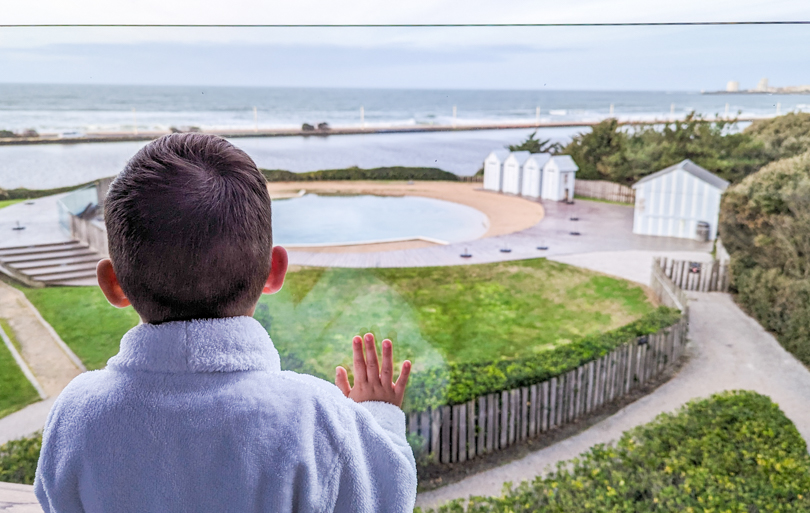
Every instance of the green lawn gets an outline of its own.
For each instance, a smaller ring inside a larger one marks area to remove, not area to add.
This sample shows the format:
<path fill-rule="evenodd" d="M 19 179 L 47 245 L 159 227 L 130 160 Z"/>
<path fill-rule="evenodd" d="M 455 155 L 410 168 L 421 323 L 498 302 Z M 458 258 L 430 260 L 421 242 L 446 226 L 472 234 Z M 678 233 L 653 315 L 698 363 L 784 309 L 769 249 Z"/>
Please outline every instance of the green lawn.
<path fill-rule="evenodd" d="M 654 310 L 640 286 L 582 269 L 541 259 L 501 263 L 464 266 L 395 269 L 304 269 L 291 274 L 280 294 L 262 297 L 255 316 L 269 331 L 286 367 L 297 369 L 325 377 L 332 377 L 335 365 L 350 365 L 349 341 L 352 335 L 368 330 L 394 339 L 397 359 L 412 359 L 417 370 L 447 361 L 464 362 L 494 361 L 503 357 L 528 356 L 584 336 L 618 328 Z"/>
<path fill-rule="evenodd" d="M 254 316 L 267 328 L 281 354 L 284 367 L 332 379 L 336 365 L 351 365 L 350 338 L 367 330 L 394 340 L 397 360 L 412 359 L 417 370 L 448 362 L 482 362 L 517 356 L 529 356 L 587 335 L 615 329 L 654 311 L 641 286 L 563 264 L 537 259 L 503 263 L 447 267 L 388 269 L 337 269 L 303 268 L 289 274 L 283 290 L 274 296 L 263 296 Z M 100 368 L 116 353 L 121 336 L 139 321 L 132 308 L 120 310 L 110 307 L 97 287 L 65 288 L 24 289 L 25 294 L 89 368 Z"/>
<path fill-rule="evenodd" d="M 98 287 L 50 287 L 37 289 L 22 288 L 24 293 L 65 342 L 84 363 L 88 369 L 96 369 L 104 367 L 108 359 L 117 353 L 120 340 L 124 333 L 140 321 L 133 308 L 117 309 L 109 304 Z"/>
<path fill-rule="evenodd" d="M 0 339 L 0 418 L 20 409 L 29 404 L 39 400 L 39 395 L 20 369 L 6 345 Z M 0 320 L 0 324 L 7 335 L 11 338 L 13 334 L 5 321 Z"/>
<path fill-rule="evenodd" d="M 0 200 L 0 209 L 16 204 L 27 200 L 23 199 L 12 199 L 10 200 Z"/>

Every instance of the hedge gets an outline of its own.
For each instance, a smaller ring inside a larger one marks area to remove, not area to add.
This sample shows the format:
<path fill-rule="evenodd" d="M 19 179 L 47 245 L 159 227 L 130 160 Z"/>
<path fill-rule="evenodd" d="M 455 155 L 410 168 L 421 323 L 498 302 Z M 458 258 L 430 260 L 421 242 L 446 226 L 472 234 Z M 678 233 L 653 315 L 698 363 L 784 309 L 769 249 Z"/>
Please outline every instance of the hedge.
<path fill-rule="evenodd" d="M 680 312 L 672 308 L 660 307 L 640 319 L 615 330 L 584 337 L 580 339 L 528 357 L 505 358 L 492 362 L 468 363 L 448 363 L 444 366 L 427 369 L 415 374 L 411 377 L 403 409 L 407 412 L 416 411 L 447 404 L 451 405 L 464 403 L 483 395 L 538 383 L 567 372 L 589 361 L 599 358 L 619 346 L 640 336 L 651 334 L 676 323 L 680 317 Z"/>
<path fill-rule="evenodd" d="M 261 169 L 268 182 L 293 181 L 322 181 L 345 180 L 393 180 L 458 181 L 458 175 L 436 168 L 414 167 L 406 167 L 396 166 L 394 167 L 383 167 L 368 169 L 363 169 L 356 167 L 299 173 L 283 170 L 273 170 Z"/>
<path fill-rule="evenodd" d="M 0 482 L 7 482 L 25 484 L 33 484 L 42 443 L 42 433 L 40 432 L 31 437 L 14 440 L 8 442 L 0 446 Z"/>
<path fill-rule="evenodd" d="M 717 512 L 810 511 L 810 457 L 805 443 L 795 427 L 769 398 L 750 391 L 723 392 L 706 399 L 688 403 L 678 413 L 661 415 L 652 422 L 625 432 L 615 446 L 598 444 L 576 459 L 559 463 L 550 474 L 505 490 L 501 497 L 473 497 L 465 507 L 464 501 L 454 501 L 437 509 L 441 513 L 603 512 L 662 512 L 666 511 Z"/>
<path fill-rule="evenodd" d="M 774 162 L 725 192 L 721 206 L 720 233 L 725 246 L 731 256 L 732 288 L 739 303 L 768 330 L 774 332 L 781 344 L 806 364 L 810 364 L 810 260 L 806 257 L 810 251 L 810 152 L 799 156 Z"/>

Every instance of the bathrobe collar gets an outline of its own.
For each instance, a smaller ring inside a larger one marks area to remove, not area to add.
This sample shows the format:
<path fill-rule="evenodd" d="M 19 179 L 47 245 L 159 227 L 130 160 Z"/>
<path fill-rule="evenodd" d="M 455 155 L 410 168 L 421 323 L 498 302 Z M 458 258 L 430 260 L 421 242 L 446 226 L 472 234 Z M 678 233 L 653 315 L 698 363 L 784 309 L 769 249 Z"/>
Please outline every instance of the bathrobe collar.
<path fill-rule="evenodd" d="M 169 322 L 160 324 L 141 324 L 128 331 L 121 340 L 119 353 L 108 361 L 108 368 L 115 370 L 132 370 L 171 373 L 233 372 L 259 370 L 275 372 L 280 371 L 279 355 L 265 329 L 254 318 L 242 316 L 238 317 Z"/>

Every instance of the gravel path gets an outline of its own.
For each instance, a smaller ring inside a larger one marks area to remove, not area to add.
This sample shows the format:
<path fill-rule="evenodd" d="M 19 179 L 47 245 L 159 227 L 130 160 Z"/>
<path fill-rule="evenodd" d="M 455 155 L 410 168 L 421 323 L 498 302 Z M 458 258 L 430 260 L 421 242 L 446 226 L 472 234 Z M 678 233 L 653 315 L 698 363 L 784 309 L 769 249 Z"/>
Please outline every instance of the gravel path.
<path fill-rule="evenodd" d="M 690 360 L 674 378 L 649 395 L 624 408 L 614 415 L 575 436 L 500 467 L 472 476 L 461 481 L 417 496 L 417 506 L 437 506 L 450 499 L 467 497 L 471 495 L 499 495 L 504 483 L 510 481 L 515 483 L 532 478 L 559 461 L 575 457 L 595 444 L 615 441 L 624 431 L 652 420 L 660 413 L 673 411 L 691 399 L 704 397 L 723 390 L 742 389 L 754 390 L 772 398 L 795 424 L 805 440 L 810 440 L 810 372 L 786 351 L 754 320 L 742 312 L 728 294 L 714 293 L 692 294 L 693 301 L 690 308 Z"/>

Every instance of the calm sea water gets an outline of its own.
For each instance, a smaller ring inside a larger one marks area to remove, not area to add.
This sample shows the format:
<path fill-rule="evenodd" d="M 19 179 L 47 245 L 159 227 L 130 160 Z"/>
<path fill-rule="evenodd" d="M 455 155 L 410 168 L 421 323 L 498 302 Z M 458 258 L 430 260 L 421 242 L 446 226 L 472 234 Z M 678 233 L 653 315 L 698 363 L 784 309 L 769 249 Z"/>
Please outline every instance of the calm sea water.
<path fill-rule="evenodd" d="M 451 202 L 419 197 L 339 196 L 320 196 L 309 194 L 299 198 L 273 201 L 273 226 L 274 242 L 281 245 L 288 244 L 364 242 L 396 238 L 429 237 L 450 242 L 470 240 L 481 237 L 488 228 L 488 218 L 476 209 Z"/>
<path fill-rule="evenodd" d="M 598 120 L 613 114 L 621 119 L 651 119 L 667 115 L 673 110 L 677 117 L 693 110 L 709 116 L 728 112 L 756 116 L 775 114 L 778 103 L 781 111 L 810 110 L 810 98 L 799 95 L 708 95 L 686 92 L 512 91 L 318 89 L 265 88 L 0 84 L 0 129 L 17 130 L 32 128 L 41 132 L 114 130 L 125 131 L 194 126 L 205 128 L 253 128 L 255 106 L 259 127 L 292 127 L 325 121 L 335 126 L 360 125 L 360 106 L 364 109 L 366 126 L 398 124 L 450 124 L 456 106 L 456 123 L 535 121 L 538 106 L 541 121 Z M 352 136 L 235 139 L 262 167 L 303 171 L 351 166 L 371 167 L 397 165 L 434 166 L 463 175 L 475 174 L 487 152 L 525 138 L 529 130 L 453 133 L 383 134 Z M 48 188 L 85 182 L 103 176 L 115 174 L 142 143 L 113 143 L 107 144 L 50 145 L 0 148 L 0 187 Z M 581 129 L 542 130 L 540 136 L 564 142 Z"/>

